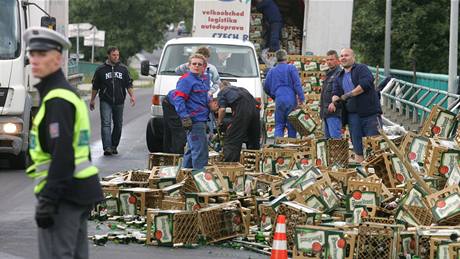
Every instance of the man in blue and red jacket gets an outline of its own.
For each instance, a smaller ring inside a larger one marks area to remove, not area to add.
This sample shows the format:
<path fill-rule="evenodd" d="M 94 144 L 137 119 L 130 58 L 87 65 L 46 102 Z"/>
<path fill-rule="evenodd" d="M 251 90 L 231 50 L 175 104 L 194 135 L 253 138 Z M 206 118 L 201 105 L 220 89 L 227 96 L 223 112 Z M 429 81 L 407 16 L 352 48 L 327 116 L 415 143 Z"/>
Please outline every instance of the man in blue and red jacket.
<path fill-rule="evenodd" d="M 210 87 L 210 80 L 203 75 L 206 64 L 206 60 L 204 56 L 200 54 L 192 54 L 189 59 L 190 72 L 183 75 L 179 80 L 176 86 L 176 90 L 173 97 L 175 109 L 180 117 L 183 127 L 187 133 L 187 139 L 188 149 L 184 155 L 183 164 L 184 168 L 202 169 L 208 164 L 208 146 L 206 132 L 206 123 L 209 116 L 209 106 L 210 98 L 208 94 Z"/>
<path fill-rule="evenodd" d="M 380 113 L 381 115 L 381 108 L 377 92 L 374 86 L 374 79 L 371 72 L 366 65 L 355 63 L 355 55 L 352 49 L 346 48 L 340 52 L 340 61 L 343 69 L 336 78 L 333 85 L 332 98 L 332 102 L 327 109 L 332 113 L 336 108 L 335 103 L 341 100 L 345 103 L 344 107 L 347 114 L 347 120 L 349 127 L 356 162 L 362 162 L 364 159 L 363 152 L 362 137 L 369 136 L 379 135 L 379 128 L 381 128 Z"/>

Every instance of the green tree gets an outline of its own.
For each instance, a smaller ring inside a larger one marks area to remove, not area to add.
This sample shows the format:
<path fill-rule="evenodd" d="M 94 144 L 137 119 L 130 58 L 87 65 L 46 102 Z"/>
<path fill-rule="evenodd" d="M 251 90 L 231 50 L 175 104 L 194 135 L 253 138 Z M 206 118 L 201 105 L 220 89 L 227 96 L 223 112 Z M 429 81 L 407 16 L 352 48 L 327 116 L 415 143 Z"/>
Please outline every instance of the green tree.
<path fill-rule="evenodd" d="M 413 61 L 415 61 L 417 71 L 436 73 L 447 73 L 448 69 L 450 0 L 439 0 L 435 1 L 425 0 L 398 0 L 392 2 L 392 39 L 391 68 L 411 70 Z M 378 65 L 383 66 L 384 52 L 385 12 L 385 1 L 381 0 L 355 0 L 352 34 L 352 46 L 357 53 L 360 62 L 368 64 L 373 66 Z"/>
<path fill-rule="evenodd" d="M 106 56 L 106 51 L 107 46 L 116 46 L 120 48 L 122 59 L 125 60 L 141 50 L 151 51 L 160 46 L 164 41 L 164 34 L 166 30 L 166 25 L 172 23 L 176 23 L 182 20 L 190 20 L 193 14 L 193 0 L 170 0 L 166 1 L 162 0 L 73 0 L 69 2 L 70 16 L 70 23 L 80 23 L 87 22 L 93 24 L 100 30 L 106 30 L 105 41 L 105 48 L 97 48 L 95 55 L 98 61 L 103 61 Z M 91 57 L 91 48 L 87 47 L 83 49 L 86 58 Z"/>

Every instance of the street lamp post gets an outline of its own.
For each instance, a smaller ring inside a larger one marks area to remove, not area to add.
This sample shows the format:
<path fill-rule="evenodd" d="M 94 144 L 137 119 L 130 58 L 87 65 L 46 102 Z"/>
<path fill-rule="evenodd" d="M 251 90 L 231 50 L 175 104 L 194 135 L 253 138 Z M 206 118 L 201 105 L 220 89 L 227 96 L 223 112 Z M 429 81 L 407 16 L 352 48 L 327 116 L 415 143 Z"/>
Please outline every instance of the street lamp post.
<path fill-rule="evenodd" d="M 449 69 L 448 88 L 448 92 L 457 94 L 458 89 L 457 80 L 457 69 L 458 63 L 457 65 L 458 53 L 458 22 L 459 0 L 451 0 L 450 26 L 449 62 Z M 453 100 L 449 99 L 449 104 Z"/>

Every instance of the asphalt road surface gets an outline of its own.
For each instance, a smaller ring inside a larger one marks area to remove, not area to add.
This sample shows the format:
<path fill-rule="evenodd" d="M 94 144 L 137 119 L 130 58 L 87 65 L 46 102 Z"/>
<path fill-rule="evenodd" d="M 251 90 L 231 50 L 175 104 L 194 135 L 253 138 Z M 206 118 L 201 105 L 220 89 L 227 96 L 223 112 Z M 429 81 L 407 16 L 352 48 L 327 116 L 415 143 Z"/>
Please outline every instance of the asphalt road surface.
<path fill-rule="evenodd" d="M 12 170 L 8 168 L 8 161 L 0 157 L 0 259 L 17 259 L 21 258 L 33 259 L 38 258 L 37 229 L 33 219 L 35 202 L 33 194 L 33 181 L 26 177 L 24 170 Z M 124 113 L 124 124 L 121 142 L 119 148 L 119 156 L 103 157 L 100 135 L 100 122 L 98 105 L 95 111 L 91 112 L 92 134 L 91 148 L 93 161 L 100 170 L 100 175 L 105 176 L 117 171 L 147 167 L 147 161 L 148 153 L 145 141 L 145 130 L 149 116 L 152 88 L 136 89 L 137 104 L 132 108 L 126 101 Z M 105 246 L 93 246 L 90 242 L 90 258 L 97 258 L 123 259 L 132 258 L 267 258 L 267 256 L 248 251 L 212 246 L 205 246 L 193 249 L 147 246 L 136 244 L 123 245 L 110 243 Z M 89 235 L 95 231 L 95 223 L 89 223 Z"/>

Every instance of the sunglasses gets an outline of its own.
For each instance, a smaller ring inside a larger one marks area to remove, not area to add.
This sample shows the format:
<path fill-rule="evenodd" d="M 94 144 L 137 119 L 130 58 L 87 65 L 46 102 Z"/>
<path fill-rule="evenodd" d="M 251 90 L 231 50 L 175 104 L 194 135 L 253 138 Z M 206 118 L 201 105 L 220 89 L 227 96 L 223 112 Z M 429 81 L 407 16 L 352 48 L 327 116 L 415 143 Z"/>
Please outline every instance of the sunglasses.
<path fill-rule="evenodd" d="M 191 63 L 191 65 L 195 66 L 199 66 L 199 67 L 203 66 L 203 63 Z"/>

